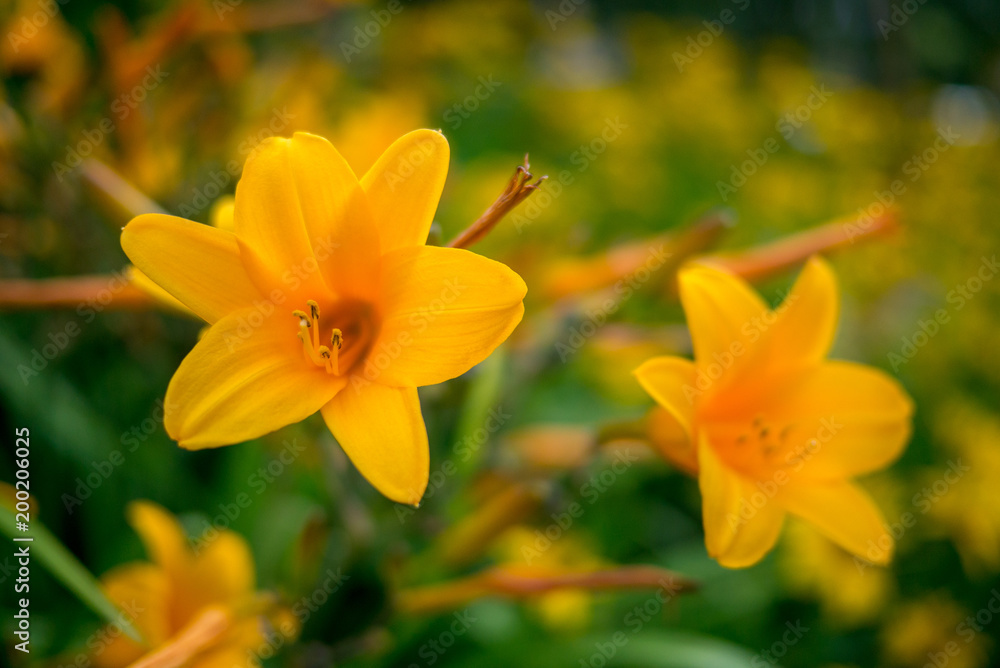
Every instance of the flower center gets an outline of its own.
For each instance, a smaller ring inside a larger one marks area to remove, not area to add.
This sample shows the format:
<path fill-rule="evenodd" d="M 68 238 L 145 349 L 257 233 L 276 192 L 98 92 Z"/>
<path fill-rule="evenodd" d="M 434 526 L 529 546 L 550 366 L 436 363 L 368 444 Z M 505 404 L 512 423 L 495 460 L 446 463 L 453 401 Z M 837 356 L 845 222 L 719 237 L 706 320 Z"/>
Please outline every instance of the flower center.
<path fill-rule="evenodd" d="M 367 353 L 376 335 L 372 308 L 367 304 L 351 300 L 342 300 L 327 308 L 329 316 L 326 322 L 321 320 L 320 304 L 313 300 L 307 300 L 307 310 L 294 310 L 293 314 L 299 321 L 298 337 L 302 343 L 305 357 L 315 365 L 334 375 L 347 374 Z"/>
<path fill-rule="evenodd" d="M 801 469 L 801 461 L 809 459 L 814 451 L 813 443 L 802 438 L 805 434 L 794 424 L 771 424 L 761 415 L 756 415 L 749 426 L 745 423 L 737 424 L 718 425 L 712 430 L 714 442 L 729 465 L 756 479 L 768 479 L 781 469 Z"/>

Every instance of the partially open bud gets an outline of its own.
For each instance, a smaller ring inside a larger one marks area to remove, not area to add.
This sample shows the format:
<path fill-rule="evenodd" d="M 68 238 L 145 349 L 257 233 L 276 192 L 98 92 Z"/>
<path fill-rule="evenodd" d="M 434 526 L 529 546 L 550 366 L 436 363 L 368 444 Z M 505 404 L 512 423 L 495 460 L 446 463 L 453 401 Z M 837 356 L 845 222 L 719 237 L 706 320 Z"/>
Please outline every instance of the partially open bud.
<path fill-rule="evenodd" d="M 523 165 L 517 167 L 513 176 L 505 189 L 477 220 L 447 245 L 453 248 L 468 248 L 482 239 L 511 211 L 521 202 L 538 189 L 547 176 L 543 176 L 531 183 L 533 178 L 526 153 Z"/>

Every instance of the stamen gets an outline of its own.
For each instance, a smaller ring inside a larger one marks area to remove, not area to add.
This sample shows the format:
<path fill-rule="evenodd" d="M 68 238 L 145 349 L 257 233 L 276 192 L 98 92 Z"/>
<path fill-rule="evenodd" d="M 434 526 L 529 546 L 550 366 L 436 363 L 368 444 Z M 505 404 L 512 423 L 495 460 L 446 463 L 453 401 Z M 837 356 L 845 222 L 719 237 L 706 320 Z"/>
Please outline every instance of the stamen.
<path fill-rule="evenodd" d="M 308 300 L 307 304 L 310 310 L 311 319 L 316 325 L 312 332 L 313 344 L 314 348 L 319 349 L 319 323 L 320 313 L 318 305 L 314 300 Z"/>
<path fill-rule="evenodd" d="M 331 353 L 330 349 L 326 346 L 321 346 L 319 349 L 319 354 L 322 359 L 327 372 L 330 373 L 336 373 L 333 366 L 331 357 Z"/>
<path fill-rule="evenodd" d="M 339 375 L 339 352 L 343 344 L 343 338 L 341 330 L 338 328 L 333 328 L 331 338 L 332 353 L 330 367 L 331 365 L 334 373 Z"/>
<path fill-rule="evenodd" d="M 293 315 L 298 318 L 300 327 L 297 336 L 302 341 L 305 355 L 316 365 L 324 368 L 328 373 L 339 374 L 339 352 L 343 345 L 343 335 L 340 329 L 334 328 L 331 333 L 331 346 L 320 345 L 319 333 L 320 325 L 320 310 L 317 302 L 310 299 L 307 303 L 309 309 L 309 313 L 299 310 L 293 311 Z"/>

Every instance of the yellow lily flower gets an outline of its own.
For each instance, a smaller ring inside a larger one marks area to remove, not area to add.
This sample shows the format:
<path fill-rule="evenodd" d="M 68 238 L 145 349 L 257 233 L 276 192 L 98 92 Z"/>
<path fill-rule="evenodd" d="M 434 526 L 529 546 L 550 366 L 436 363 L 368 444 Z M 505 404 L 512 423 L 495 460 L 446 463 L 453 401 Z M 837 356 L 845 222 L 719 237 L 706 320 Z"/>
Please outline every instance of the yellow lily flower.
<path fill-rule="evenodd" d="M 415 388 L 452 379 L 486 358 L 511 332 L 523 316 L 524 281 L 508 267 L 465 250 L 424 245 L 448 169 L 449 147 L 441 133 L 421 129 L 398 139 L 360 180 L 332 145 L 323 138 L 305 133 L 264 141 L 248 159 L 236 191 L 232 232 L 166 215 L 148 214 L 133 219 L 122 232 L 122 247 L 137 268 L 212 326 L 181 364 L 167 389 L 167 404 L 179 408 L 165 416 L 165 429 L 183 448 L 200 449 L 250 440 L 319 412 L 357 468 L 379 490 L 393 501 L 418 504 L 426 487 L 429 470 L 428 440 Z"/>
<path fill-rule="evenodd" d="M 298 633 L 298 624 L 291 612 L 275 606 L 267 595 L 255 591 L 254 564 L 250 550 L 242 536 L 224 530 L 198 554 L 191 552 L 184 530 L 173 516 L 156 504 L 140 501 L 128 505 L 128 520 L 140 537 L 152 562 L 138 562 L 121 565 L 103 576 L 102 583 L 108 596 L 122 611 L 123 618 L 132 623 L 142 635 L 144 644 L 137 643 L 110 626 L 91 657 L 98 668 L 224 668 L 258 665 L 257 655 L 269 655 Z"/>
<path fill-rule="evenodd" d="M 879 370 L 853 363 L 825 359 L 835 335 L 839 307 L 836 280 L 825 260 L 810 259 L 784 302 L 773 311 L 741 278 L 707 266 L 692 265 L 679 272 L 680 295 L 692 336 L 695 362 L 676 357 L 657 357 L 646 362 L 634 372 L 642 386 L 666 411 L 657 413 L 657 420 L 672 419 L 685 438 L 661 438 L 658 448 L 682 469 L 696 472 L 703 500 L 703 521 L 708 552 L 724 566 L 738 568 L 755 564 L 771 549 L 779 535 L 787 512 L 809 521 L 835 543 L 864 559 L 890 560 L 892 540 L 874 503 L 850 478 L 883 468 L 899 456 L 909 437 L 913 404 L 899 384 Z"/>

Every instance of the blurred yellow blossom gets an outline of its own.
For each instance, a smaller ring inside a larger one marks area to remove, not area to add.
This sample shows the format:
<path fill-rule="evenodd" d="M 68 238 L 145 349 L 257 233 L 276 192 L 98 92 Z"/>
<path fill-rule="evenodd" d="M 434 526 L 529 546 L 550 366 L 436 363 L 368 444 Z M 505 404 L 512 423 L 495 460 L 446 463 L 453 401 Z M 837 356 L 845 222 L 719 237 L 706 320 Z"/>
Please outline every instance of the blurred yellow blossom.
<path fill-rule="evenodd" d="M 943 594 L 932 594 L 922 598 L 901 603 L 887 618 L 887 622 L 880 632 L 884 665 L 917 668 L 928 666 L 947 666 L 951 668 L 983 668 L 987 663 L 986 653 L 990 642 L 966 611 Z"/>
<path fill-rule="evenodd" d="M 790 522 L 782 544 L 781 561 L 781 574 L 791 590 L 799 595 L 818 599 L 824 614 L 833 624 L 851 627 L 876 620 L 894 591 L 894 582 L 891 573 L 884 569 L 868 568 L 866 564 L 859 565 L 858 560 L 804 522 Z"/>
<path fill-rule="evenodd" d="M 883 468 L 901 454 L 909 436 L 912 402 L 896 381 L 879 371 L 853 363 L 825 360 L 836 330 L 840 301 L 833 273 L 824 260 L 811 259 L 781 306 L 772 310 L 745 282 L 724 271 L 694 264 L 681 271 L 679 278 L 681 298 L 692 334 L 695 362 L 675 357 L 658 357 L 644 363 L 635 372 L 640 383 L 679 424 L 689 438 L 673 458 L 684 468 L 697 461 L 708 553 L 727 567 L 746 567 L 757 562 L 775 545 L 787 511 L 808 520 L 834 541 L 856 555 L 865 556 L 871 544 L 891 543 L 880 512 L 868 496 L 851 478 Z M 879 551 L 882 563 L 889 560 L 892 550 Z"/>
<path fill-rule="evenodd" d="M 268 656 L 274 652 L 274 638 L 291 639 L 298 633 L 298 624 L 291 612 L 277 605 L 272 596 L 256 591 L 253 559 L 248 546 L 240 535 L 223 530 L 198 553 L 192 552 L 183 529 L 174 517 L 157 505 L 141 501 L 132 503 L 128 509 L 128 520 L 141 539 L 151 561 L 123 564 L 106 573 L 101 580 L 109 599 L 119 606 L 125 619 L 132 623 L 142 635 L 143 643 L 137 643 L 120 633 L 108 632 L 93 654 L 93 663 L 100 668 L 161 668 L 167 666 L 178 668 L 228 668 L 259 665 L 258 655 Z"/>
<path fill-rule="evenodd" d="M 925 496 L 927 514 L 935 521 L 936 527 L 954 542 L 961 556 L 966 571 L 977 576 L 1000 572 L 1000 498 L 995 487 L 1000 477 L 1000 419 L 967 403 L 950 402 L 941 406 L 936 415 L 934 429 L 940 439 L 955 457 L 948 459 L 962 475 L 940 495 L 933 487 L 934 481 L 941 478 L 940 471 L 930 470 L 924 478 L 932 485 L 930 494 Z"/>

